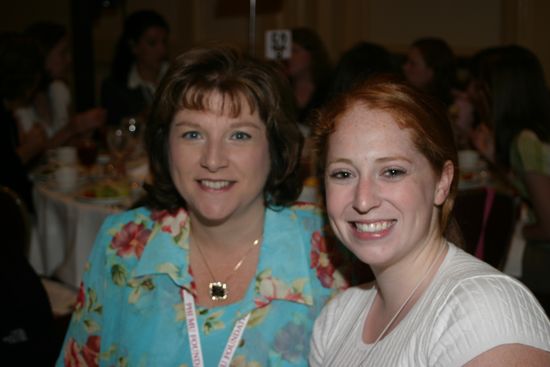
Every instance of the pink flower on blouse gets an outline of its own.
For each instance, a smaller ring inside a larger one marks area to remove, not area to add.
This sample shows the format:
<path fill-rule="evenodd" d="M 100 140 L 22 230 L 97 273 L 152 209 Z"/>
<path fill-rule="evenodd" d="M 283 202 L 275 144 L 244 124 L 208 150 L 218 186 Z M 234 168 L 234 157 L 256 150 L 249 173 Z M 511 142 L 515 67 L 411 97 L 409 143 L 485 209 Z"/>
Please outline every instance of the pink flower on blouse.
<path fill-rule="evenodd" d="M 84 307 L 85 301 L 85 296 L 84 285 L 81 281 L 77 297 L 76 302 L 74 306 L 74 311 L 76 312 L 80 311 Z"/>
<path fill-rule="evenodd" d="M 87 366 L 97 366 L 99 365 L 98 361 L 99 357 L 100 345 L 100 340 L 101 342 L 100 336 L 89 336 L 86 343 L 82 349 L 82 353 L 84 358 L 87 363 Z"/>
<path fill-rule="evenodd" d="M 141 256 L 148 239 L 151 231 L 146 228 L 144 224 L 139 224 L 132 222 L 125 225 L 113 238 L 111 245 L 111 247 L 117 251 L 117 255 L 123 257 L 131 256 L 133 253 L 139 259 Z"/>
<path fill-rule="evenodd" d="M 64 367 L 96 367 L 99 365 L 98 361 L 100 346 L 100 336 L 89 336 L 85 345 L 81 348 L 73 338 L 69 339 L 65 349 L 64 362 Z"/>
<path fill-rule="evenodd" d="M 166 210 L 156 211 L 152 213 L 152 219 L 159 223 L 162 231 L 170 234 L 174 237 L 178 236 L 181 232 L 181 230 L 185 225 L 187 221 L 188 216 L 184 209 L 179 209 L 176 213 L 172 213 Z"/>
<path fill-rule="evenodd" d="M 310 255 L 311 263 L 311 267 L 316 269 L 317 276 L 323 286 L 329 288 L 334 285 L 334 278 L 335 268 L 329 258 L 329 253 L 326 241 L 319 231 L 317 231 L 312 234 L 311 241 L 312 246 Z"/>

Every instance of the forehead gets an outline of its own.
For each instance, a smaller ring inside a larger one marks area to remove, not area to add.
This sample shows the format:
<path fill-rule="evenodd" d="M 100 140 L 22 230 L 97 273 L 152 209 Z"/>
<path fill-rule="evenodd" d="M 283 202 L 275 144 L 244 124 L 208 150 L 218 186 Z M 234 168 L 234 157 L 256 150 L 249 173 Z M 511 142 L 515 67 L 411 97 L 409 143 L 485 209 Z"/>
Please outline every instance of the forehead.
<path fill-rule="evenodd" d="M 361 104 L 355 104 L 340 117 L 335 125 L 335 129 L 329 140 L 329 151 L 344 150 L 350 149 L 364 151 L 375 148 L 382 149 L 417 151 L 413 141 L 411 130 L 403 127 L 399 124 L 393 115 L 381 109 L 373 109 Z"/>
<path fill-rule="evenodd" d="M 258 113 L 257 109 L 253 101 L 246 97 L 243 92 L 237 91 L 228 91 L 224 93 L 218 90 L 203 90 L 196 88 L 188 91 L 182 98 L 180 109 L 185 109 L 199 111 L 207 111 L 219 115 L 223 115 L 234 118 L 244 115 L 253 115 Z"/>
<path fill-rule="evenodd" d="M 216 92 L 206 96 L 202 99 L 200 104 L 185 104 L 176 110 L 172 122 L 174 124 L 184 121 L 200 124 L 204 123 L 218 125 L 221 120 L 231 124 L 236 123 L 247 123 L 257 125 L 261 125 L 262 130 L 265 128 L 265 124 L 259 115 L 257 109 L 253 110 L 250 108 L 244 96 L 241 96 L 239 102 L 228 99 L 227 95 Z"/>

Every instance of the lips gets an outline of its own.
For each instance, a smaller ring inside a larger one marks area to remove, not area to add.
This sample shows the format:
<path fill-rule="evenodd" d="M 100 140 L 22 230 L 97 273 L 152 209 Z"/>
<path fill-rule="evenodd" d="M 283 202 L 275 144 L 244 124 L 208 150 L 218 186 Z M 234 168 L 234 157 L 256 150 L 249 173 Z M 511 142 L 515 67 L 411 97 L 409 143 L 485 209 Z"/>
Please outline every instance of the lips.
<path fill-rule="evenodd" d="M 198 180 L 198 183 L 202 186 L 210 190 L 221 190 L 225 189 L 235 182 L 231 181 L 225 180 L 208 180 L 204 179 L 202 180 Z"/>
<path fill-rule="evenodd" d="M 396 223 L 396 220 L 382 220 L 380 221 L 372 221 L 368 223 L 360 222 L 353 222 L 351 223 L 357 232 L 362 233 L 372 233 L 370 234 L 379 233 L 386 231 Z"/>

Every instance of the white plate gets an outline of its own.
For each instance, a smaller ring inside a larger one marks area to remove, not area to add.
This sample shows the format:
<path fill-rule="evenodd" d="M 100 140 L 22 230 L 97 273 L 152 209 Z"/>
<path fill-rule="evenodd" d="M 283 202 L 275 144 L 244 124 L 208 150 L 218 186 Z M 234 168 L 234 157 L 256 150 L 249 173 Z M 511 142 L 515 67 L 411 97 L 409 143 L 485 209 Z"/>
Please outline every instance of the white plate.
<path fill-rule="evenodd" d="M 128 196 L 110 197 L 104 197 L 98 198 L 90 197 L 79 194 L 76 196 L 76 200 L 87 203 L 99 205 L 114 205 L 119 204 L 128 198 Z"/>
<path fill-rule="evenodd" d="M 50 177 L 45 183 L 47 188 L 50 190 L 58 192 L 69 193 L 73 192 L 77 190 L 86 184 L 88 180 L 87 178 L 83 176 L 79 176 L 74 186 L 70 188 L 65 189 L 60 187 L 59 183 L 58 183 L 54 177 Z"/>

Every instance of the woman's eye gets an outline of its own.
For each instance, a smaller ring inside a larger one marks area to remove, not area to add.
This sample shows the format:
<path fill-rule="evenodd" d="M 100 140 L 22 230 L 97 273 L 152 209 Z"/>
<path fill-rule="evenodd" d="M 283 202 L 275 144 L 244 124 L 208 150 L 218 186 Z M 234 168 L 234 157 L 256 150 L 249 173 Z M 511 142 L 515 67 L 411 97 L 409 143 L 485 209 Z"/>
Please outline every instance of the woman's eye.
<path fill-rule="evenodd" d="M 390 169 L 386 169 L 383 173 L 383 176 L 390 178 L 396 178 L 405 174 L 405 171 L 401 169 L 397 168 L 388 168 Z"/>
<path fill-rule="evenodd" d="M 251 138 L 251 135 L 247 133 L 240 131 L 236 131 L 238 132 L 233 133 L 231 138 L 235 140 L 247 140 Z"/>
<path fill-rule="evenodd" d="M 192 140 L 201 138 L 200 137 L 200 133 L 196 131 L 187 131 L 182 134 L 182 138 Z"/>
<path fill-rule="evenodd" d="M 349 171 L 341 170 L 336 170 L 338 171 L 331 172 L 329 175 L 330 178 L 337 179 L 346 179 L 351 177 L 351 173 Z"/>

